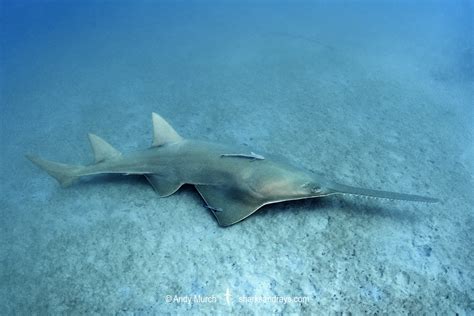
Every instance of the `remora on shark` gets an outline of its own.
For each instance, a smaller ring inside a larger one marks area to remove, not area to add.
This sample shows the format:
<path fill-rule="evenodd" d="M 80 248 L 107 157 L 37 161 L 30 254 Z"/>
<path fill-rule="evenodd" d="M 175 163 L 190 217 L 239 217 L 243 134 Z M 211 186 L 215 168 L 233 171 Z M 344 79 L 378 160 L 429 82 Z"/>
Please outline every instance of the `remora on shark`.
<path fill-rule="evenodd" d="M 228 226 L 236 223 L 251 215 L 264 205 L 286 201 L 326 196 L 334 194 L 349 194 L 399 200 L 426 202 L 437 202 L 437 199 L 422 196 L 361 188 L 344 185 L 325 179 L 322 175 L 296 167 L 279 158 L 258 154 L 245 148 L 201 141 L 184 139 L 158 114 L 152 113 L 154 139 L 151 147 L 141 151 L 123 155 L 98 136 L 89 133 L 89 138 L 95 157 L 95 163 L 85 166 L 74 166 L 49 161 L 27 154 L 28 159 L 51 175 L 64 187 L 69 185 L 82 176 L 111 173 L 144 175 L 159 195 L 163 198 L 174 193 L 184 184 L 194 185 L 221 226 Z"/>

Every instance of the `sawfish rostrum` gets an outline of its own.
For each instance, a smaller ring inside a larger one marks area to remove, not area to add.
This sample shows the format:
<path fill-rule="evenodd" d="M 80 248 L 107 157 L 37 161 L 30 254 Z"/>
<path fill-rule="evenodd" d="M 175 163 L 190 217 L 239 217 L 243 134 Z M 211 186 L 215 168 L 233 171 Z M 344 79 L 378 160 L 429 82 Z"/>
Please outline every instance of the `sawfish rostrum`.
<path fill-rule="evenodd" d="M 334 194 L 350 194 L 400 200 L 426 202 L 436 202 L 437 200 L 429 197 L 360 188 L 339 184 L 326 179 L 321 175 L 299 168 L 275 158 L 243 148 L 201 141 L 184 139 L 158 114 L 152 113 L 154 142 L 150 148 L 129 154 L 122 154 L 98 136 L 89 133 L 89 138 L 95 159 L 93 164 L 85 166 L 74 166 L 48 161 L 32 155 L 26 155 L 30 160 L 53 177 L 63 186 L 68 186 L 81 177 L 90 175 L 112 173 L 144 175 L 159 195 L 163 198 L 174 193 L 184 184 L 190 184 L 195 186 L 220 225 L 227 226 L 237 223 L 255 212 L 264 205 L 278 202 L 326 196 Z"/>

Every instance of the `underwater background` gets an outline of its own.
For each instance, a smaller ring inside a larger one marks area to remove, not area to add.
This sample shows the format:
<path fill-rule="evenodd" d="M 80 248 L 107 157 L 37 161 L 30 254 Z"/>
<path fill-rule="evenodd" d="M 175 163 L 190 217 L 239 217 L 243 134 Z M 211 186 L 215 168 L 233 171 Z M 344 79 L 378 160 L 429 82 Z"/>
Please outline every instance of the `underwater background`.
<path fill-rule="evenodd" d="M 474 46 L 473 1 L 163 1 L 20 1 L 0 1 L 0 70 L 0 161 L 0 309 L 2 314 L 169 313 L 306 313 L 349 312 L 353 313 L 474 314 L 474 183 Z M 269 205 L 242 222 L 228 228 L 220 228 L 195 189 L 188 185 L 169 198 L 159 198 L 143 177 L 105 176 L 89 178 L 65 190 L 23 156 L 29 153 L 64 163 L 90 163 L 93 156 L 87 140 L 88 131 L 99 135 L 123 152 L 149 147 L 152 138 L 151 111 L 159 112 L 183 137 L 243 145 L 285 156 L 300 166 L 325 173 L 328 178 L 356 186 L 431 196 L 442 200 L 434 204 L 340 196 Z M 241 297 L 298 297 L 307 299 L 296 302 L 267 301 L 251 302 Z"/>

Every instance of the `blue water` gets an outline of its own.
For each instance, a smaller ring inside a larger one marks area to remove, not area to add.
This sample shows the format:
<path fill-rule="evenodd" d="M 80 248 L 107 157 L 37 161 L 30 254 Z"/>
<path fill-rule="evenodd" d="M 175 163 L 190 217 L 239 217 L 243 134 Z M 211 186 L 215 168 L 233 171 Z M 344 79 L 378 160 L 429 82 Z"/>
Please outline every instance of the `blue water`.
<path fill-rule="evenodd" d="M 114 313 L 229 313 L 319 313 L 324 312 L 474 314 L 473 234 L 474 114 L 474 5 L 472 1 L 347 1 L 113 1 L 1 1 L 0 6 L 0 132 L 1 145 L 0 184 L 0 310 L 7 314 Z M 167 118 L 181 135 L 190 138 L 245 145 L 282 155 L 305 168 L 322 171 L 329 177 L 356 186 L 427 195 L 441 199 L 440 203 L 432 205 L 338 197 L 273 205 L 228 230 L 219 227 L 193 188 L 187 187 L 167 199 L 159 199 L 143 178 L 109 176 L 87 179 L 66 190 L 23 157 L 30 152 L 55 161 L 84 164 L 92 160 L 86 137 L 89 131 L 100 135 L 123 152 L 144 148 L 151 144 L 150 114 L 154 111 Z M 252 303 L 239 301 L 240 296 L 308 297 L 308 303 Z M 216 296 L 216 302 L 166 302 L 166 296 Z M 233 294 L 229 304 L 224 294 Z"/>

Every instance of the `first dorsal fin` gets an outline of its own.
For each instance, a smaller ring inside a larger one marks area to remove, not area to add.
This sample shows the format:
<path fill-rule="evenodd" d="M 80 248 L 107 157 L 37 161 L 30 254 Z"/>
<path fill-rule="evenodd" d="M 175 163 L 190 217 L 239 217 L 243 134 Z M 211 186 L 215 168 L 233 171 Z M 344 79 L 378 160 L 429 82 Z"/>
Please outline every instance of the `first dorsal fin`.
<path fill-rule="evenodd" d="M 94 154 L 95 162 L 98 163 L 103 161 L 109 159 L 117 157 L 121 155 L 121 153 L 104 140 L 98 136 L 94 134 L 89 133 L 89 138 L 92 149 Z"/>
<path fill-rule="evenodd" d="M 153 140 L 152 147 L 160 146 L 166 143 L 181 141 L 182 137 L 171 127 L 171 125 L 167 122 L 160 116 L 156 113 L 152 113 L 153 129 Z"/>

